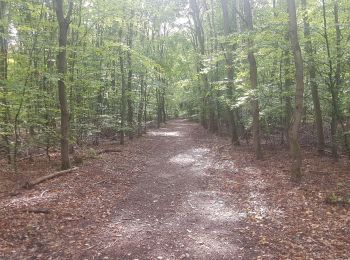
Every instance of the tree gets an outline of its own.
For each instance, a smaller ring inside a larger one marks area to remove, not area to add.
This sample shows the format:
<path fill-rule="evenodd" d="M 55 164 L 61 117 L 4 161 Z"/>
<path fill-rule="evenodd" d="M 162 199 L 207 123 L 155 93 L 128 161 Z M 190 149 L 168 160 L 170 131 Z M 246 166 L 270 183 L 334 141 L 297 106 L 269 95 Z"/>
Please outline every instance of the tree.
<path fill-rule="evenodd" d="M 67 62 L 66 57 L 66 53 L 67 41 L 69 25 L 71 22 L 71 17 L 73 9 L 73 1 L 70 1 L 66 17 L 64 14 L 63 0 L 54 0 L 55 2 L 56 13 L 59 27 L 59 52 L 57 58 L 57 69 L 59 74 L 58 87 L 59 100 L 61 113 L 61 167 L 63 170 L 71 168 L 71 165 L 69 157 L 69 112 L 66 91 L 65 78 Z"/>
<path fill-rule="evenodd" d="M 120 48 L 119 53 L 119 63 L 121 78 L 121 115 L 120 113 L 121 121 L 120 141 L 120 144 L 124 145 L 125 131 L 125 124 L 126 104 L 126 87 L 124 59 L 124 54 L 122 48 Z M 119 31 L 119 36 L 120 42 L 122 39 L 122 26 Z"/>
<path fill-rule="evenodd" d="M 260 128 L 259 107 L 259 103 L 257 95 L 258 75 L 257 70 L 257 66 L 255 56 L 253 50 L 253 43 L 251 37 L 248 40 L 248 59 L 249 65 L 250 85 L 253 92 L 251 103 L 253 120 L 252 124 L 253 134 L 253 141 L 255 153 L 257 159 L 261 159 L 262 157 L 261 145 L 260 136 Z M 246 26 L 251 34 L 253 30 L 253 20 L 251 8 L 250 0 L 244 0 L 244 9 Z"/>
<path fill-rule="evenodd" d="M 298 133 L 303 111 L 304 80 L 303 65 L 303 61 L 300 47 L 299 42 L 297 27 L 297 20 L 296 13 L 295 0 L 287 0 L 288 4 L 289 24 L 289 31 L 291 46 L 294 58 L 295 68 L 295 80 L 296 84 L 295 93 L 295 109 L 294 109 L 291 127 L 289 133 L 290 150 L 293 161 L 292 168 L 292 176 L 293 180 L 297 181 L 301 181 L 302 171 L 301 167 L 302 165 L 302 160 L 301 149 L 300 149 Z"/>
<path fill-rule="evenodd" d="M 227 85 L 227 93 L 231 102 L 234 102 L 234 97 L 233 93 L 234 89 L 234 76 L 233 55 L 234 49 L 232 44 L 226 43 L 225 46 L 225 52 L 226 72 L 228 84 Z M 223 15 L 223 21 L 224 33 L 226 37 L 229 37 L 232 32 L 232 27 L 237 31 L 237 26 L 236 11 L 232 18 L 233 22 L 233 26 L 230 26 L 229 10 L 227 0 L 221 0 L 221 4 Z M 237 129 L 235 115 L 235 111 L 229 106 L 227 106 L 227 112 L 229 116 L 229 120 L 231 136 L 231 142 L 235 145 L 240 145 Z"/>
<path fill-rule="evenodd" d="M 133 109 L 132 88 L 132 80 L 133 74 L 132 63 L 131 50 L 133 46 L 133 33 L 134 35 L 133 28 L 133 24 L 132 22 L 128 25 L 127 46 L 128 44 L 127 59 L 128 70 L 127 83 L 127 91 L 126 95 L 127 99 L 127 106 L 128 110 L 127 117 L 128 125 L 129 139 L 133 139 L 134 132 L 133 119 Z M 131 19 L 134 18 L 132 14 Z"/>
<path fill-rule="evenodd" d="M 9 111 L 7 97 L 7 87 L 8 65 L 8 44 L 7 37 L 8 33 L 7 10 L 7 1 L 0 1 L 0 100 L 2 107 L 0 111 L 0 115 L 2 115 L 2 123 L 0 123 L 1 129 L 0 134 L 5 143 L 6 147 L 6 151 L 9 163 L 11 163 L 11 151 L 10 142 L 8 134 L 9 130 L 8 131 L 9 125 Z"/>
<path fill-rule="evenodd" d="M 310 28 L 309 17 L 307 10 L 307 4 L 306 0 L 302 0 L 303 9 L 304 13 L 303 19 L 304 23 L 304 35 L 306 39 L 305 50 L 308 57 L 308 71 L 310 79 L 310 84 L 313 102 L 315 118 L 315 122 L 317 131 L 318 145 L 318 152 L 323 153 L 325 146 L 323 127 L 322 113 L 321 109 L 319 96 L 318 85 L 316 79 L 316 66 L 314 56 L 314 50 L 312 44 Z"/>
<path fill-rule="evenodd" d="M 198 49 L 200 55 L 197 70 L 198 74 L 200 74 L 202 88 L 201 91 L 202 99 L 201 114 L 200 119 L 201 117 L 201 124 L 206 128 L 208 128 L 208 103 L 209 83 L 207 74 L 203 71 L 204 67 L 203 63 L 201 59 L 205 54 L 205 37 L 204 32 L 200 10 L 197 0 L 190 0 L 190 5 L 191 13 L 194 25 L 195 37 L 196 46 Z"/>
<path fill-rule="evenodd" d="M 122 144 L 131 141 L 135 133 L 140 136 L 149 124 L 161 127 L 168 119 L 180 116 L 198 120 L 208 131 L 222 135 L 230 135 L 232 144 L 250 145 L 251 136 L 257 158 L 265 145 L 284 148 L 284 140 L 288 139 L 293 161 L 293 178 L 301 179 L 301 145 L 314 145 L 319 151 L 328 149 L 328 142 L 336 159 L 342 153 L 349 151 L 349 123 L 350 117 L 348 87 L 347 83 L 350 79 L 348 59 L 350 29 L 343 25 L 348 21 L 347 1 L 336 0 L 329 4 L 324 1 L 302 0 L 304 34 L 297 35 L 295 3 L 288 0 L 289 12 L 285 11 L 287 2 L 279 1 L 266 2 L 215 0 L 184 0 L 96 1 L 33 0 L 25 1 L 0 1 L 0 151 L 13 165 L 17 158 L 33 154 L 44 148 L 49 160 L 52 151 L 61 147 L 63 168 L 70 168 L 68 148 L 84 145 L 97 145 L 100 138 L 117 140 Z M 331 137 L 322 131 L 331 128 Z M 303 91 L 303 81 L 308 87 Z M 315 138 L 310 133 L 317 130 Z M 57 50 L 57 34 L 60 48 Z M 301 55 L 306 58 L 304 66 Z M 299 138 L 298 133 L 307 138 Z"/>

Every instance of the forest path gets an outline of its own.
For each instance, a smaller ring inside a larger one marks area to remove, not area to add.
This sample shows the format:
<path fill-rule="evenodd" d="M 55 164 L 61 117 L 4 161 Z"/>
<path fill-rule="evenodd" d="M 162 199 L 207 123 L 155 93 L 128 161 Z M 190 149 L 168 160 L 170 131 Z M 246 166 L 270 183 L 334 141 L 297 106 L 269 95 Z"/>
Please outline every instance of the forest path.
<path fill-rule="evenodd" d="M 107 140 L 99 146 L 87 148 L 96 155 L 86 159 L 79 169 L 69 174 L 48 181 L 36 186 L 30 190 L 22 190 L 15 194 L 0 197 L 0 259 L 123 259 L 256 259 L 259 253 L 257 246 L 261 238 L 257 235 L 261 226 L 252 226 L 251 221 L 260 225 L 261 219 L 270 214 L 263 193 L 265 185 L 259 170 L 254 168 L 251 160 L 242 163 L 239 157 L 250 158 L 230 146 L 229 140 L 210 134 L 198 124 L 183 120 L 175 120 L 167 123 L 165 127 L 155 130 L 151 130 L 141 138 L 136 139 L 123 146 Z M 41 160 L 32 165 L 24 164 L 35 172 L 40 169 Z M 102 148 L 116 149 L 120 152 L 96 154 Z M 37 209 L 47 209 L 48 214 L 32 213 Z"/>
<path fill-rule="evenodd" d="M 118 260 L 197 259 L 201 260 L 244 259 L 349 259 L 350 206 L 336 206 L 324 201 L 330 194 L 337 194 L 340 186 L 346 195 L 349 189 L 349 164 L 347 160 L 339 162 L 336 168 L 331 159 L 327 160 L 312 155 L 304 160 L 308 174 L 304 184 L 297 186 L 289 181 L 288 154 L 278 149 L 274 151 L 265 151 L 265 160 L 255 161 L 249 146 L 232 147 L 228 139 L 210 134 L 198 124 L 182 120 L 169 121 L 162 129 L 148 131 L 147 135 L 121 146 L 116 142 L 105 140 L 99 145 L 84 149 L 85 159 L 76 171 L 40 184 L 29 190 L 18 190 L 13 194 L 0 194 L 0 259 L 54 259 L 93 260 L 114 259 Z M 37 177 L 59 169 L 59 159 L 50 163 L 48 168 L 43 167 L 48 164 L 45 158 L 39 158 L 32 164 L 23 161 L 21 169 L 29 174 L 38 172 Z M 118 152 L 96 154 L 107 148 Z M 47 209 L 47 214 L 33 211 Z"/>
<path fill-rule="evenodd" d="M 242 259 L 242 242 L 237 231 L 247 214 L 238 210 L 235 190 L 222 192 L 222 179 L 217 179 L 218 175 L 223 174 L 234 177 L 237 170 L 233 162 L 221 157 L 217 150 L 223 149 L 214 137 L 210 136 L 196 124 L 183 120 L 176 120 L 169 123 L 163 128 L 149 132 L 145 138 L 151 146 L 143 173 L 136 178 L 134 187 L 129 190 L 123 201 L 117 204 L 113 210 L 116 214 L 110 223 L 102 229 L 99 236 L 104 247 L 99 253 L 99 257 L 106 256 L 113 259 Z"/>

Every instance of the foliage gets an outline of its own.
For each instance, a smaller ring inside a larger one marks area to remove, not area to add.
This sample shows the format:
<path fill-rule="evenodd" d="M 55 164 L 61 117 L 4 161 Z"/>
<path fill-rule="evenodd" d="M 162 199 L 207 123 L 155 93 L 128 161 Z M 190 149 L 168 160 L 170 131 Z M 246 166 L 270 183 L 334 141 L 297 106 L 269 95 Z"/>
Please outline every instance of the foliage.
<path fill-rule="evenodd" d="M 160 123 L 171 117 L 185 116 L 195 118 L 199 117 L 204 125 L 210 125 L 210 121 L 222 128 L 228 125 L 229 115 L 233 110 L 239 117 L 237 122 L 241 129 L 249 129 L 251 121 L 250 102 L 255 98 L 259 99 L 261 128 L 266 134 L 276 130 L 285 131 L 288 120 L 288 102 L 293 103 L 294 68 L 288 38 L 288 19 L 285 2 L 256 2 L 252 4 L 254 18 L 254 30 L 246 32 L 241 0 L 229 1 L 230 33 L 225 33 L 224 20 L 221 1 L 196 0 L 190 1 L 198 7 L 199 21 L 195 20 L 194 12 L 185 0 L 147 0 L 137 1 L 103 0 L 75 1 L 68 35 L 66 83 L 70 115 L 71 143 L 85 141 L 91 134 L 107 128 L 118 132 L 137 132 L 141 121 L 155 120 Z M 0 99 L 0 131 L 2 147 L 15 142 L 19 152 L 30 146 L 54 147 L 59 143 L 60 114 L 56 87 L 59 76 L 56 69 L 56 57 L 58 50 L 58 29 L 53 1 L 45 0 L 12 0 L 0 2 L 7 3 L 8 8 L 0 23 L 2 30 L 0 37 L 7 45 L 7 78 L 1 78 Z M 332 116 L 331 94 L 328 79 L 329 74 L 335 75 L 335 68 L 330 72 L 325 41 L 323 19 L 321 11 L 322 3 L 310 0 L 306 9 L 298 6 L 298 24 L 302 25 L 304 16 L 308 16 L 312 35 L 307 39 L 300 26 L 299 35 L 303 53 L 306 89 L 305 96 L 304 123 L 312 123 L 315 118 L 309 76 L 307 72 L 311 65 L 311 54 L 317 69 L 315 80 L 318 87 L 325 128 L 329 127 Z M 331 61 L 340 66 L 340 84 L 337 88 L 339 108 L 339 123 L 343 136 L 347 136 L 350 111 L 349 79 L 349 40 L 344 36 L 349 34 L 348 19 L 349 2 L 338 0 L 326 5 L 327 31 L 329 36 Z M 253 51 L 257 60 L 258 76 L 258 86 L 256 90 L 250 89 L 247 51 Z M 232 60 L 234 82 L 227 79 L 227 59 Z M 334 2 L 339 6 L 339 25 L 334 18 Z M 305 46 L 311 38 L 314 54 L 306 52 Z M 342 36 L 339 45 L 335 42 L 338 24 Z M 290 79 L 290 86 L 286 83 Z"/>

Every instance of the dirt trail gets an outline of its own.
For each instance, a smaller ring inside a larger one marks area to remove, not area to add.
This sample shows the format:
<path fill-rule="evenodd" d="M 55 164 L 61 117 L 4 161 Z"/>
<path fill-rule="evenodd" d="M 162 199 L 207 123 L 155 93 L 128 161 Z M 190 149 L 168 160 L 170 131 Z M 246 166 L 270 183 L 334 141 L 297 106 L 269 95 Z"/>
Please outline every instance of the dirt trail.
<path fill-rule="evenodd" d="M 107 154 L 88 161 L 75 172 L 46 182 L 29 191 L 23 191 L 14 197 L 8 196 L 0 200 L 0 248 L 0 259 L 7 259 L 244 259 L 256 258 L 256 251 L 248 249 L 254 244 L 251 239 L 245 240 L 247 228 L 246 221 L 248 215 L 264 213 L 264 203 L 256 187 L 251 187 L 252 193 L 244 191 L 245 196 L 239 193 L 235 180 L 240 174 L 254 169 L 237 169 L 229 153 L 231 147 L 226 140 L 209 134 L 200 125 L 184 120 L 176 120 L 168 123 L 165 128 L 149 131 L 147 135 L 132 142 L 122 148 L 122 152 Z M 47 208 L 50 214 L 31 214 L 27 210 Z M 241 206 L 243 201 L 249 201 L 248 205 Z M 249 184 L 259 183 L 252 179 Z M 117 144 L 105 143 L 109 147 Z M 248 175 L 254 179 L 254 173 Z M 237 190 L 231 189 L 236 184 Z"/>
<path fill-rule="evenodd" d="M 166 128 L 149 132 L 146 138 L 153 146 L 148 157 L 143 174 L 138 177 L 135 185 L 114 209 L 117 213 L 111 222 L 101 230 L 100 235 L 101 240 L 105 246 L 104 251 L 99 253 L 99 257 L 107 256 L 118 259 L 239 259 L 243 256 L 241 250 L 242 243 L 235 229 L 239 227 L 239 221 L 247 215 L 238 211 L 235 204 L 235 194 L 221 191 L 221 183 L 215 183 L 214 177 L 224 172 L 234 175 L 237 170 L 231 162 L 220 159 L 213 148 L 216 143 L 206 135 L 198 136 L 198 126 L 185 121 L 178 120 L 168 124 Z"/>
<path fill-rule="evenodd" d="M 30 190 L 21 190 L 13 195 L 5 194 L 0 197 L 0 259 L 90 259 L 135 259 L 207 259 L 350 259 L 349 219 L 350 206 L 324 202 L 330 194 L 347 194 L 350 186 L 348 179 L 349 162 L 343 159 L 336 165 L 329 159 L 308 154 L 304 161 L 306 175 L 303 184 L 297 186 L 289 181 L 289 165 L 288 154 L 281 150 L 265 151 L 266 160 L 256 162 L 249 147 L 232 147 L 227 139 L 208 134 L 200 125 L 183 120 L 170 121 L 164 128 L 150 131 L 144 137 L 133 140 L 123 147 L 109 141 L 94 149 L 116 148 L 122 152 L 104 154 L 86 160 L 79 170 L 36 186 Z M 31 209 L 47 209 L 49 214 L 32 214 Z M 36 172 L 41 169 L 37 162 L 29 167 Z M 24 172 L 28 165 L 24 163 L 21 168 Z"/>

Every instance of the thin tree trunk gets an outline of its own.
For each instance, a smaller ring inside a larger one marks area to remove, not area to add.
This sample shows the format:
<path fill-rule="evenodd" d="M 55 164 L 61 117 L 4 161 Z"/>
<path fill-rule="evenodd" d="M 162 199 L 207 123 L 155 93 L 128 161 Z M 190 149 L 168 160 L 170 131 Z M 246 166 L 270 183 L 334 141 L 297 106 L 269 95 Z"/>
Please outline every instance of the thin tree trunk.
<path fill-rule="evenodd" d="M 289 133 L 291 125 L 292 115 L 292 110 L 291 91 L 291 87 L 293 83 L 291 76 L 290 65 L 291 67 L 290 60 L 290 54 L 289 50 L 285 50 L 284 53 L 284 60 L 283 58 L 284 64 L 284 99 L 285 103 L 284 110 L 284 129 L 287 141 L 289 144 Z M 287 33 L 286 40 L 289 40 L 289 37 Z"/>
<path fill-rule="evenodd" d="M 8 33 L 7 10 L 7 1 L 0 1 L 0 92 L 2 94 L 1 102 L 4 108 L 3 117 L 4 126 L 3 131 L 2 138 L 6 145 L 6 150 L 8 162 L 10 165 L 12 161 L 11 150 L 11 145 L 9 135 L 9 130 L 10 114 L 7 97 L 8 92 L 7 85 L 8 63 L 8 44 L 7 37 Z"/>
<path fill-rule="evenodd" d="M 213 81 L 217 81 L 218 79 L 218 73 L 217 75 L 218 70 L 216 69 L 213 76 L 211 77 L 211 82 L 208 85 L 209 89 L 208 102 L 208 128 L 209 132 L 214 133 L 218 131 L 217 122 L 216 112 L 215 97 L 216 99 L 215 91 L 212 87 L 211 83 Z M 208 7 L 206 0 L 203 1 L 206 9 L 211 9 L 211 12 L 207 12 L 207 17 L 209 28 L 210 47 L 209 51 L 209 55 L 213 55 L 217 50 L 216 48 L 215 41 L 213 44 L 213 40 L 216 41 L 216 35 L 214 27 L 215 27 L 214 20 L 214 18 L 213 1 L 211 0 L 211 5 L 212 6 Z"/>
<path fill-rule="evenodd" d="M 300 47 L 299 42 L 297 28 L 297 20 L 296 13 L 295 0 L 287 0 L 288 4 L 289 22 L 289 26 L 290 40 L 294 58 L 295 68 L 295 79 L 296 83 L 295 96 L 295 107 L 291 127 L 289 133 L 289 138 L 291 154 L 293 160 L 292 169 L 292 179 L 297 182 L 301 181 L 302 173 L 302 160 L 301 149 L 299 143 L 299 137 L 298 132 L 301 120 L 303 109 L 304 82 L 303 67 L 303 61 Z"/>
<path fill-rule="evenodd" d="M 199 52 L 203 57 L 205 54 L 205 39 L 202 21 L 200 17 L 200 11 L 197 0 L 190 0 L 189 3 L 190 7 L 192 11 L 191 13 L 193 20 L 195 28 L 195 37 L 199 48 Z M 202 96 L 201 98 L 202 102 L 200 120 L 201 118 L 201 123 L 204 128 L 208 128 L 208 96 L 207 94 L 209 90 L 209 83 L 207 74 L 201 73 L 200 72 L 204 67 L 202 61 L 199 61 L 198 68 L 198 72 L 200 76 L 202 83 L 202 87 L 201 92 Z"/>
<path fill-rule="evenodd" d="M 144 129 L 143 131 L 146 135 L 147 129 L 147 116 L 148 100 L 148 96 L 147 85 L 146 83 L 144 90 L 144 108 L 143 115 L 144 125 Z"/>
<path fill-rule="evenodd" d="M 44 104 L 45 108 L 45 115 L 46 127 L 52 131 L 56 128 L 56 124 L 55 119 L 52 115 L 50 111 L 50 103 L 49 99 L 45 98 Z M 47 70 L 48 74 L 53 74 L 55 69 L 55 65 L 53 61 L 55 60 L 53 47 L 51 46 L 47 51 L 46 59 L 45 59 L 44 63 L 46 67 L 46 72 Z M 51 95 L 52 85 L 52 83 L 49 78 L 45 76 L 44 79 L 43 86 L 45 93 L 48 97 Z M 53 142 L 50 135 L 51 134 L 47 134 L 45 138 L 46 148 L 46 155 L 50 162 L 51 158 L 49 152 L 50 147 Z M 50 42 L 54 42 L 54 41 L 56 37 L 56 32 L 52 31 L 49 38 Z M 49 17 L 46 17 L 46 22 L 55 22 L 53 16 Z M 48 0 L 46 1 L 50 1 L 52 0 Z"/>
<path fill-rule="evenodd" d="M 161 120 L 160 105 L 160 99 L 159 95 L 160 96 L 158 88 L 156 89 L 156 93 L 157 109 L 157 128 L 160 128 Z"/>
<path fill-rule="evenodd" d="M 140 98 L 138 110 L 138 136 L 142 136 L 142 121 L 144 105 L 144 86 L 145 84 L 144 75 L 141 75 L 140 89 Z"/>
<path fill-rule="evenodd" d="M 77 47 L 79 40 L 79 30 L 81 26 L 82 20 L 82 10 L 83 0 L 79 0 L 78 11 L 77 17 L 78 15 L 77 29 L 75 30 L 71 30 L 71 41 L 70 45 L 74 46 L 73 47 L 73 50 L 71 54 L 70 61 L 71 59 L 70 70 L 70 76 L 69 74 L 70 84 L 69 96 L 70 106 L 70 118 L 71 132 L 70 134 L 76 137 L 77 137 L 77 132 L 76 111 L 76 100 L 77 100 L 74 95 L 74 89 L 76 85 L 72 83 L 75 81 L 75 74 L 77 59 L 77 51 L 78 53 Z M 73 153 L 74 151 L 74 146 L 70 144 L 70 152 Z"/>
<path fill-rule="evenodd" d="M 165 88 L 164 88 L 161 94 L 161 109 L 162 117 L 162 121 L 165 125 L 167 118 L 166 108 L 165 95 Z"/>
<path fill-rule="evenodd" d="M 336 61 L 335 80 L 335 88 L 338 90 L 341 84 L 341 60 L 342 56 L 341 45 L 341 34 L 339 22 L 338 0 L 334 0 L 333 3 L 334 3 L 333 7 L 334 13 L 334 20 L 336 32 Z"/>
<path fill-rule="evenodd" d="M 322 115 L 318 90 L 318 85 L 316 81 L 316 73 L 315 60 L 313 54 L 313 49 L 311 37 L 310 26 L 309 19 L 307 11 L 307 0 L 302 0 L 302 3 L 304 11 L 303 22 L 304 20 L 304 35 L 306 39 L 305 48 L 307 54 L 309 59 L 308 69 L 310 80 L 311 91 L 313 102 L 316 128 L 317 132 L 318 148 L 319 153 L 323 153 L 325 146 Z"/>
<path fill-rule="evenodd" d="M 227 43 L 225 44 L 226 50 L 225 56 L 226 66 L 226 73 L 228 82 L 227 85 L 227 93 L 230 100 L 233 101 L 234 97 L 233 98 L 234 86 L 234 76 L 233 57 L 232 53 L 233 53 L 234 48 Z M 235 114 L 234 108 L 233 110 L 228 104 L 226 108 L 229 116 L 229 124 L 231 135 L 231 140 L 232 144 L 236 145 L 240 145 L 237 130 L 236 122 L 234 112 Z M 224 31 L 226 38 L 232 33 L 230 26 L 230 22 L 228 10 L 228 5 L 227 0 L 221 0 L 221 4 L 223 13 Z M 233 21 L 236 20 L 234 15 Z"/>
<path fill-rule="evenodd" d="M 281 128 L 281 145 L 285 144 L 284 143 L 285 129 L 284 130 L 285 122 L 285 118 L 283 114 L 283 109 L 282 111 L 283 105 L 284 96 L 283 85 L 282 68 L 284 59 L 283 58 L 284 51 L 283 51 L 281 56 L 279 68 L 279 78 L 280 96 L 281 116 L 280 122 Z M 288 143 L 288 140 L 287 141 Z"/>
<path fill-rule="evenodd" d="M 66 91 L 65 78 L 67 62 L 66 57 L 66 51 L 68 32 L 70 22 L 70 18 L 72 13 L 73 7 L 73 1 L 70 1 L 66 17 L 64 17 L 63 4 L 63 0 L 54 0 L 56 4 L 55 8 L 59 26 L 59 51 L 57 59 L 57 69 L 59 74 L 58 87 L 59 100 L 61 113 L 61 166 L 63 170 L 71 168 L 69 156 L 69 112 Z"/>
<path fill-rule="evenodd" d="M 262 159 L 262 155 L 260 135 L 260 129 L 259 108 L 259 104 L 257 95 L 258 85 L 257 65 L 254 53 L 252 49 L 253 47 L 253 43 L 252 39 L 248 39 L 248 59 L 250 70 L 250 82 L 251 88 L 254 92 L 254 96 L 253 96 L 251 101 L 251 105 L 253 120 L 252 126 L 253 134 L 253 142 L 255 153 L 256 159 Z M 250 0 L 244 0 L 244 12 L 248 30 L 251 31 L 253 30 L 253 20 L 251 7 Z"/>
<path fill-rule="evenodd" d="M 328 64 L 329 68 L 328 77 L 328 82 L 329 90 L 331 94 L 331 99 L 332 111 L 331 118 L 332 116 L 331 123 L 331 135 L 332 151 L 332 155 L 334 159 L 334 160 L 338 160 L 338 153 L 337 136 L 338 114 L 338 91 L 337 91 L 333 77 L 333 65 L 331 57 L 329 40 L 328 35 L 327 23 L 326 12 L 326 7 L 325 2 L 326 1 L 322 0 L 323 19 L 324 31 L 324 36 L 326 45 Z"/>
<path fill-rule="evenodd" d="M 339 9 L 338 0 L 334 0 L 333 3 L 334 18 L 336 33 L 336 62 L 335 81 L 335 85 L 334 87 L 336 91 L 337 105 L 339 102 L 339 98 L 338 94 L 341 87 L 342 81 L 341 75 L 342 61 L 341 61 L 343 53 L 342 54 L 341 43 L 341 32 L 339 22 Z M 344 117 L 342 112 L 338 109 L 337 110 L 337 118 L 341 125 L 343 134 L 343 142 L 345 149 L 347 152 L 349 159 L 350 157 L 350 146 L 348 136 L 349 138 L 349 134 L 345 133 L 346 132 L 346 128 L 344 124 Z"/>
<path fill-rule="evenodd" d="M 126 103 L 126 89 L 125 74 L 124 63 L 124 59 L 123 55 L 124 55 L 123 51 L 120 47 L 119 54 L 119 61 L 121 76 L 121 116 L 120 114 L 121 120 L 120 140 L 120 144 L 123 145 L 125 141 L 125 123 Z M 120 29 L 119 32 L 119 36 L 120 42 L 122 39 L 122 29 Z"/>
<path fill-rule="evenodd" d="M 215 14 L 215 7 L 214 9 L 215 4 L 213 0 L 210 0 L 211 10 L 211 26 L 213 31 L 214 43 L 213 49 L 215 53 L 218 53 L 219 49 L 218 35 L 217 30 L 217 26 L 215 22 L 216 19 Z M 216 132 L 220 132 L 220 125 L 221 115 L 219 97 L 220 95 L 218 91 L 214 89 L 213 98 L 213 108 L 215 112 L 216 110 L 215 130 Z M 220 74 L 219 64 L 218 60 L 215 64 L 215 68 L 214 81 L 218 81 L 220 78 Z"/>
<path fill-rule="evenodd" d="M 128 41 L 128 46 L 129 48 L 127 54 L 128 73 L 127 84 L 127 105 L 128 111 L 127 115 L 128 127 L 128 133 L 129 139 L 133 139 L 134 132 L 133 119 L 133 110 L 132 89 L 132 75 L 133 77 L 132 62 L 131 51 L 133 43 L 133 24 L 131 23 L 129 24 Z"/>

